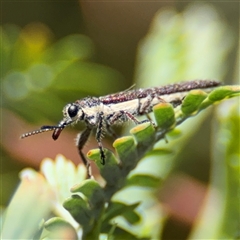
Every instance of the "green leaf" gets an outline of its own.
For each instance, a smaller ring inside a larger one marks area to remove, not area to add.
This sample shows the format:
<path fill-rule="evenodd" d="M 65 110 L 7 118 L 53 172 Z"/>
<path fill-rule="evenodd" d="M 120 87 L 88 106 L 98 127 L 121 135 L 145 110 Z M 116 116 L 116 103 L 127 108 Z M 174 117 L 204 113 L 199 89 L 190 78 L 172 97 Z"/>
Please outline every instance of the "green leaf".
<path fill-rule="evenodd" d="M 21 179 L 20 183 L 13 196 L 9 205 L 4 212 L 4 214 L 1 220 L 2 225 L 1 228 L 1 239 L 30 239 L 37 235 L 41 232 L 42 224 L 42 220 L 49 216 L 51 210 L 53 197 L 53 193 L 49 186 L 45 181 L 43 177 L 32 169 L 25 169 L 21 174 Z"/>
<path fill-rule="evenodd" d="M 174 109 L 170 103 L 161 103 L 159 104 L 158 104 L 153 107 L 153 111 L 154 113 L 155 119 L 157 123 L 158 128 L 167 128 L 172 127 L 175 123 Z"/>
<path fill-rule="evenodd" d="M 126 174 L 127 176 L 128 172 L 136 166 L 136 161 L 135 161 L 138 157 L 138 155 L 136 147 L 136 143 L 133 137 L 131 136 L 125 136 L 127 137 L 122 137 L 115 140 L 113 144 L 113 146 L 116 150 L 118 156 L 121 161 L 121 163 L 122 171 L 126 170 Z"/>
<path fill-rule="evenodd" d="M 125 211 L 127 212 L 123 212 L 122 215 L 126 220 L 128 223 L 133 225 L 134 224 L 138 224 L 140 222 L 141 218 L 139 214 L 138 214 L 134 211 Z"/>
<path fill-rule="evenodd" d="M 236 95 L 237 93 L 239 96 L 240 92 L 240 86 L 224 86 L 217 88 L 212 91 L 208 96 L 209 100 L 216 102 L 222 100 L 226 98 L 229 98 Z"/>
<path fill-rule="evenodd" d="M 71 192 L 75 193 L 79 193 L 84 194 L 88 203 L 92 213 L 92 217 L 96 219 L 97 221 L 100 216 L 104 207 L 105 199 L 104 192 L 99 183 L 94 180 L 90 179 L 87 180 L 83 181 L 80 185 L 74 186 L 71 190 Z"/>
<path fill-rule="evenodd" d="M 103 231 L 107 233 L 107 239 L 113 240 L 111 239 L 118 240 L 128 239 L 135 240 L 147 240 L 151 238 L 143 237 L 139 237 L 138 235 L 131 233 L 128 231 L 118 226 L 114 226 L 112 232 L 107 231 Z"/>
<path fill-rule="evenodd" d="M 131 224 L 138 222 L 140 219 L 139 215 L 134 211 L 139 205 L 139 203 L 136 203 L 128 205 L 124 203 L 120 202 L 111 202 L 104 215 L 103 222 L 103 228 L 107 226 L 108 226 L 110 220 L 118 216 L 124 216 Z"/>
<path fill-rule="evenodd" d="M 101 187 L 97 181 L 90 179 L 89 179 L 82 182 L 78 185 L 75 185 L 75 186 L 71 188 L 71 192 L 76 193 L 78 192 L 84 194 L 88 200 L 90 204 L 91 205 L 95 205 L 95 204 L 103 201 L 104 197 L 103 191 Z"/>
<path fill-rule="evenodd" d="M 191 90 L 188 95 L 185 97 L 181 106 L 181 111 L 186 115 L 190 115 L 195 113 L 198 109 L 200 105 L 207 96 L 207 93 L 201 90 Z"/>
<path fill-rule="evenodd" d="M 131 177 L 127 179 L 126 186 L 133 186 L 131 185 L 139 186 L 143 187 L 156 188 L 160 185 L 161 181 L 159 178 L 151 175 L 143 174 L 135 174 L 137 175 L 132 175 Z"/>
<path fill-rule="evenodd" d="M 44 226 L 46 230 L 50 232 L 51 233 L 47 234 L 47 237 L 51 239 L 60 239 L 65 237 L 63 236 L 71 236 L 71 239 L 78 239 L 78 236 L 76 231 L 72 225 L 65 220 L 59 217 L 54 217 L 45 222 Z"/>
<path fill-rule="evenodd" d="M 73 195 L 63 203 L 63 207 L 67 210 L 68 210 L 75 220 L 87 230 L 91 229 L 93 222 L 94 219 L 93 218 L 91 210 L 89 206 L 86 201 L 81 198 L 80 196 L 75 194 L 76 195 Z"/>
<path fill-rule="evenodd" d="M 155 141 L 155 129 L 151 123 L 143 123 L 131 129 L 130 132 L 135 138 L 138 144 L 137 145 L 138 155 L 139 157 L 143 156 L 146 151 L 149 150 Z"/>
<path fill-rule="evenodd" d="M 113 186 L 115 186 L 118 181 L 121 177 L 121 171 L 119 167 L 117 158 L 115 157 L 113 153 L 106 149 L 104 149 L 106 159 L 105 160 L 105 165 L 102 164 L 100 158 L 100 154 L 99 149 L 92 149 L 94 150 L 90 150 L 87 154 L 87 157 L 91 160 L 95 161 L 96 164 L 100 171 L 102 177 L 106 180 L 108 185 Z"/>
<path fill-rule="evenodd" d="M 202 103 L 200 107 L 200 110 L 204 109 L 209 106 L 213 104 L 214 102 L 218 102 L 225 99 L 234 97 L 240 95 L 240 86 L 238 85 L 234 85 L 232 86 L 222 86 L 215 89 L 214 89 Z"/>

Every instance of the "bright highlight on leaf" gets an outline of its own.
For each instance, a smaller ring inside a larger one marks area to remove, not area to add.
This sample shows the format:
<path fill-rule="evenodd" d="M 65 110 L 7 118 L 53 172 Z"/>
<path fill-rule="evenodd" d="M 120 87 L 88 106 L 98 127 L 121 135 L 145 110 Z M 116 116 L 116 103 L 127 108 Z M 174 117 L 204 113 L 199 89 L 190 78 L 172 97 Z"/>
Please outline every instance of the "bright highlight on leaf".
<path fill-rule="evenodd" d="M 153 108 L 155 119 L 156 123 L 157 121 L 157 126 L 160 128 L 167 128 L 173 126 L 175 123 L 174 109 L 173 109 L 171 104 L 167 103 L 162 103 L 157 105 Z"/>

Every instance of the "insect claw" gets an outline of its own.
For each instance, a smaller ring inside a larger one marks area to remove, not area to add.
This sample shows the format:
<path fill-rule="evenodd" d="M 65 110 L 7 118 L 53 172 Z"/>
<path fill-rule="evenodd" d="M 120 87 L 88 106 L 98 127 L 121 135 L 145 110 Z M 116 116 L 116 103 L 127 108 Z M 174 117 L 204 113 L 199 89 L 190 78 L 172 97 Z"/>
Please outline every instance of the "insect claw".
<path fill-rule="evenodd" d="M 103 149 L 100 149 L 100 153 L 101 163 L 103 165 L 105 165 L 105 155 Z"/>

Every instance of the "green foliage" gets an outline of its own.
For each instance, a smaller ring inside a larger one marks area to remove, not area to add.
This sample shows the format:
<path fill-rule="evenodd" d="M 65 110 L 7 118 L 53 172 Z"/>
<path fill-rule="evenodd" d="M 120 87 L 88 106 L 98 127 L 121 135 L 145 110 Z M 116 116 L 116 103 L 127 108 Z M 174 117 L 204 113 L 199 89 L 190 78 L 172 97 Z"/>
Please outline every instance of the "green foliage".
<path fill-rule="evenodd" d="M 184 100 L 180 111 L 174 110 L 171 106 L 167 106 L 172 109 L 168 111 L 172 113 L 172 116 L 169 112 L 166 119 L 166 104 L 160 104 L 154 108 L 154 115 L 157 123 L 163 123 L 162 126 L 157 126 L 156 132 L 150 123 L 145 123 L 138 126 L 131 130 L 134 138 L 130 137 L 124 137 L 116 140 L 113 144 L 119 157 L 120 162 L 116 160 L 117 158 L 112 154 L 108 152 L 106 161 L 106 165 L 102 166 L 100 163 L 100 154 L 98 149 L 92 150 L 88 153 L 88 157 L 96 162 L 101 174 L 106 181 L 106 184 L 103 190 L 106 194 L 101 195 L 100 200 L 104 195 L 106 203 L 111 200 L 111 196 L 117 191 L 130 183 L 138 187 L 156 187 L 156 183 L 161 181 L 153 176 L 135 175 L 126 180 L 126 177 L 135 166 L 140 159 L 152 148 L 156 141 L 164 138 L 165 134 L 173 128 L 172 124 L 166 127 L 165 120 L 174 118 L 176 124 L 174 127 L 181 123 L 194 114 L 195 115 L 204 108 L 206 107 L 206 102 L 214 104 L 213 99 L 220 99 L 229 98 L 238 94 L 240 94 L 240 86 L 226 86 L 224 87 L 220 87 L 216 89 L 208 95 L 201 92 L 194 91 L 190 92 Z M 97 214 L 95 221 L 98 221 L 98 226 L 101 219 Z M 114 226 L 110 225 L 107 232 Z M 123 210 L 118 213 L 123 216 Z M 126 159 L 131 159 L 131 161 L 126 161 Z M 108 207 L 104 210 L 108 212 Z M 177 114 L 173 115 L 175 111 Z M 91 199 L 89 196 L 88 201 Z M 198 101 L 195 99 L 201 99 Z M 107 169 L 105 173 L 104 169 Z M 133 224 L 130 221 L 129 224 Z"/>
<path fill-rule="evenodd" d="M 21 182 L 34 184 L 24 188 L 20 185 L 3 217 L 2 238 L 60 239 L 67 232 L 69 239 L 151 239 L 160 239 L 165 217 L 156 198 L 156 191 L 161 187 L 174 165 L 174 160 L 192 133 L 197 129 L 205 115 L 205 109 L 225 99 L 239 96 L 240 86 L 221 86 L 209 93 L 199 90 L 193 90 L 186 96 L 181 106 L 174 109 L 169 103 L 163 103 L 155 106 L 153 114 L 155 126 L 149 123 L 144 123 L 133 128 L 127 136 L 119 138 L 113 143 L 115 153 L 105 149 L 106 157 L 106 164 L 102 166 L 98 149 L 90 150 L 86 156 L 96 164 L 104 183 L 91 179 L 83 180 L 84 171 L 78 176 L 72 166 L 70 171 L 64 164 L 54 170 L 61 172 L 56 177 L 50 165 L 46 166 L 52 178 L 47 178 L 49 183 L 55 177 L 56 183 L 51 188 L 37 175 L 37 181 L 32 183 L 32 178 L 22 178 Z M 90 95 L 98 95 L 119 90 L 122 76 L 113 69 L 91 62 L 94 50 L 91 40 L 85 36 L 79 35 L 69 36 L 53 44 L 46 31 L 42 29 L 43 38 L 31 36 L 14 26 L 5 26 L 1 34 L 3 42 L 1 49 L 5 61 L 2 66 L 3 72 L 2 107 L 15 113 L 32 123 L 59 120 L 59 112 L 66 102 Z M 143 86 L 154 86 L 179 80 L 197 78 L 222 78 L 227 67 L 224 60 L 231 46 L 232 40 L 226 26 L 218 18 L 216 12 L 206 6 L 202 7 L 191 6 L 181 15 L 172 10 L 161 11 L 156 15 L 149 33 L 141 43 L 138 53 L 136 73 L 136 82 Z M 192 232 L 190 239 L 211 238 L 226 238 L 231 239 L 239 237 L 238 212 L 239 197 L 236 193 L 239 186 L 239 110 L 236 103 L 224 101 L 229 104 L 220 105 L 217 115 L 217 125 L 214 125 L 214 133 L 212 147 L 214 151 L 209 195 L 204 210 Z M 63 196 L 70 196 L 59 202 L 54 195 L 61 192 L 61 186 L 68 186 Z M 76 185 L 71 180 L 71 194 L 67 183 L 75 174 L 79 178 Z M 40 219 L 48 219 L 50 209 L 57 216 L 46 221 Z M 56 212 L 56 206 L 49 206 L 56 201 L 57 210 L 61 204 L 65 209 Z M 150 208 L 158 204 L 158 209 L 153 208 L 151 213 Z M 202 111 L 197 118 L 191 118 Z M 216 211 L 214 204 L 218 206 Z"/>
<path fill-rule="evenodd" d="M 76 221 L 81 225 L 84 239 L 99 239 L 101 234 L 107 234 L 109 238 L 118 239 L 122 239 L 126 237 L 133 239 L 141 237 L 133 234 L 129 228 L 127 232 L 115 223 L 114 219 L 120 216 L 131 226 L 141 223 L 141 217 L 137 211 L 141 201 L 130 204 L 114 200 L 113 195 L 123 188 L 133 187 L 155 189 L 161 185 L 162 179 L 149 174 L 138 174 L 128 175 L 146 153 L 149 155 L 154 154 L 153 146 L 157 140 L 164 139 L 166 133 L 170 131 L 179 124 L 196 114 L 207 106 L 212 105 L 220 99 L 229 98 L 240 94 L 240 86 L 225 86 L 214 89 L 209 95 L 200 91 L 192 91 L 186 97 L 180 109 L 173 109 L 171 105 L 161 104 L 157 105 L 154 109 L 155 122 L 161 124 L 154 128 L 150 123 L 146 123 L 139 125 L 131 130 L 132 136 L 124 137 L 117 139 L 113 145 L 116 149 L 117 157 L 111 152 L 106 150 L 106 165 L 102 166 L 101 162 L 99 149 L 92 150 L 88 153 L 88 157 L 95 162 L 99 169 L 100 173 L 107 183 L 102 188 L 95 180 L 89 179 L 84 181 L 79 185 L 74 186 L 70 191 L 74 194 L 62 204 L 71 214 Z M 237 189 L 239 164 L 236 162 L 239 157 L 239 149 L 237 148 L 240 140 L 232 135 L 233 139 L 227 137 L 227 146 L 225 154 L 228 167 L 227 182 L 229 191 L 226 195 L 225 215 L 231 214 L 231 210 L 236 209 L 238 201 L 233 199 L 234 193 L 232 183 Z M 228 134 L 239 130 L 239 113 L 233 108 L 229 116 L 229 120 L 226 121 L 227 117 L 223 119 L 222 124 L 229 124 L 223 128 L 229 128 Z M 227 232 L 234 227 L 226 221 L 221 223 L 225 227 Z M 166 125 L 167 119 L 174 119 L 171 124 Z M 164 156 L 172 153 L 165 151 Z M 222 236 L 226 236 L 230 237 L 231 235 L 222 234 Z M 232 141 L 237 143 L 232 146 Z M 239 212 L 236 212 L 234 220 Z M 147 239 L 152 237 L 148 234 Z M 208 235 L 200 235 L 205 237 Z M 235 234 L 237 234 L 235 227 Z"/>
<path fill-rule="evenodd" d="M 45 222 L 43 226 L 45 228 L 40 230 L 45 230 L 46 233 L 45 233 L 48 237 L 48 239 L 60 239 L 64 237 L 62 236 L 68 236 L 68 238 L 73 239 L 78 239 L 78 236 L 76 231 L 67 221 L 63 219 L 58 217 L 54 217 Z M 34 239 L 39 239 L 41 236 L 42 235 L 36 236 L 35 234 Z"/>

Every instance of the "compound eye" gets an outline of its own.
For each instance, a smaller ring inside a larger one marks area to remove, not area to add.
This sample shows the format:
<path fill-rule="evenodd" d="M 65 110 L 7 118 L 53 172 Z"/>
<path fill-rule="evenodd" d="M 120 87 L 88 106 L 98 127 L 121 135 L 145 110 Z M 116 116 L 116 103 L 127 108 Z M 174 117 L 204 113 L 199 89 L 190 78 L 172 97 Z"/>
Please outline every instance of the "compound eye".
<path fill-rule="evenodd" d="M 79 109 L 78 106 L 74 105 L 71 105 L 68 109 L 68 115 L 72 118 L 76 116 L 78 112 Z"/>

